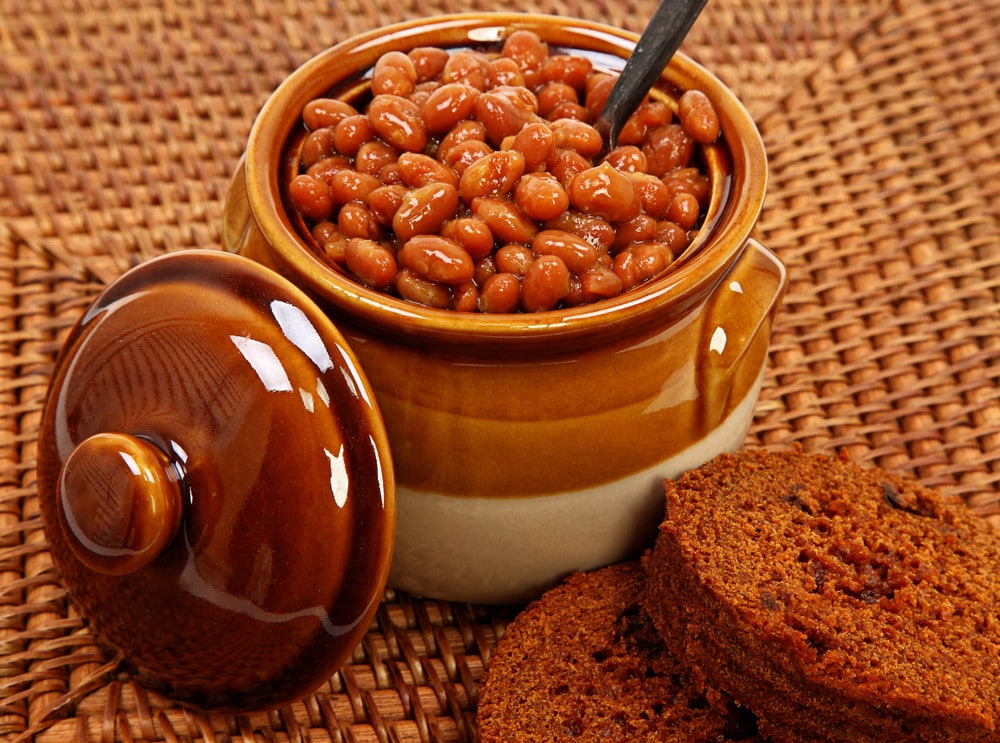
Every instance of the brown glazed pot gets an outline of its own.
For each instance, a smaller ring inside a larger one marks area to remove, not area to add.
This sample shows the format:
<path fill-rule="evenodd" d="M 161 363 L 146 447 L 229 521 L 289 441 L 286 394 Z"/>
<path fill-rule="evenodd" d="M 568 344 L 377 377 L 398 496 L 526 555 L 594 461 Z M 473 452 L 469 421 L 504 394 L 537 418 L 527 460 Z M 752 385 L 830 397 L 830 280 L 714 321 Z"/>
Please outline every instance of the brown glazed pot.
<path fill-rule="evenodd" d="M 196 706 L 250 710 L 271 708 L 303 696 L 327 681 L 360 642 L 382 598 L 389 568 L 395 521 L 392 465 L 384 428 L 359 364 L 327 318 L 295 285 L 252 261 L 216 250 L 179 252 L 154 259 L 127 272 L 99 296 L 71 332 L 55 368 L 39 437 L 39 501 L 52 555 L 73 598 L 110 654 L 119 654 L 146 685 Z"/>
<path fill-rule="evenodd" d="M 521 14 L 475 14 L 423 19 L 362 34 L 317 55 L 288 77 L 261 109 L 226 202 L 223 246 L 277 270 L 311 294 L 334 321 L 358 357 L 382 411 L 394 457 L 398 506 L 397 540 L 389 584 L 419 595 L 472 602 L 505 602 L 526 600 L 568 573 L 622 560 L 648 543 L 661 516 L 662 481 L 741 444 L 750 423 L 761 382 L 773 317 L 787 278 L 781 262 L 751 238 L 765 194 L 767 167 L 762 141 L 747 111 L 719 80 L 681 54 L 672 61 L 662 78 L 678 88 L 704 90 L 721 114 L 723 143 L 705 149 L 713 178 L 713 195 L 706 225 L 685 257 L 665 275 L 614 299 L 572 309 L 493 316 L 425 308 L 366 289 L 320 259 L 300 237 L 282 200 L 289 146 L 305 103 L 333 88 L 364 91 L 364 76 L 382 53 L 421 46 L 498 48 L 512 28 L 534 29 L 548 44 L 590 54 L 598 66 L 619 69 L 637 37 L 621 30 L 579 20 Z"/>

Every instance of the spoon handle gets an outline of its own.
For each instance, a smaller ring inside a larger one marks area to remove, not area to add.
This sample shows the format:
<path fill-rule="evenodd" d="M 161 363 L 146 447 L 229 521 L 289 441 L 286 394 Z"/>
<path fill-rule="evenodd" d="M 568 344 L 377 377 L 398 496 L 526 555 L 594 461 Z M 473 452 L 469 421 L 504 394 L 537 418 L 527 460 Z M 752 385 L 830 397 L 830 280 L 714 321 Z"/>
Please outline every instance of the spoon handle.
<path fill-rule="evenodd" d="M 621 128 L 661 74 L 680 45 L 708 0 L 661 0 L 611 91 L 603 109 L 596 123 L 598 129 L 605 138 L 606 150 L 614 148 Z"/>

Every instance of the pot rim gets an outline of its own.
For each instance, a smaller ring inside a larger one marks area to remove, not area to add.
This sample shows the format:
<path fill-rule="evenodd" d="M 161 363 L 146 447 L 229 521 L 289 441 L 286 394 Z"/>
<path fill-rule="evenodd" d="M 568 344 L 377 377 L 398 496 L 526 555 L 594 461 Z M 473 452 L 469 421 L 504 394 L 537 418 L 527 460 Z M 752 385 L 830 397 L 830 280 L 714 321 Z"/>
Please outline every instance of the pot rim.
<path fill-rule="evenodd" d="M 511 28 L 535 30 L 548 42 L 567 47 L 589 42 L 588 50 L 624 59 L 634 47 L 639 35 L 596 22 L 541 14 L 492 12 L 448 14 L 403 22 L 355 35 L 313 56 L 290 74 L 274 91 L 262 107 L 250 131 L 244 159 L 247 191 L 253 217 L 280 262 L 284 263 L 308 292 L 365 324 L 421 338 L 516 341 L 603 333 L 662 314 L 666 308 L 688 307 L 706 294 L 738 257 L 752 233 L 762 208 L 767 182 L 767 160 L 762 139 L 749 112 L 722 80 L 679 51 L 664 72 L 664 79 L 682 89 L 697 88 L 706 93 L 718 111 L 731 169 L 730 183 L 719 207 L 718 221 L 697 250 L 659 277 L 615 297 L 576 307 L 531 313 L 505 314 L 464 313 L 425 307 L 372 290 L 330 267 L 304 243 L 284 207 L 279 179 L 288 141 L 297 122 L 302 105 L 353 74 L 369 69 L 377 58 L 390 49 L 406 50 L 423 45 L 455 47 L 470 43 L 501 41 Z M 556 26 L 567 41 L 546 39 L 545 29 Z M 330 80 L 330 69 L 336 70 L 341 77 Z"/>

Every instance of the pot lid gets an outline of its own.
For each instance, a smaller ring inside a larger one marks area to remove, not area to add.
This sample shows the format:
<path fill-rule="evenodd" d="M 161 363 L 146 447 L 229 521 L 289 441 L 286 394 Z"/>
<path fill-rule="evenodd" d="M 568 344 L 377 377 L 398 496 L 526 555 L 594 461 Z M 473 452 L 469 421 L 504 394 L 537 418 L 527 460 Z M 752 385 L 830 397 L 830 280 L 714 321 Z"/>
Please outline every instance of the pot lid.
<path fill-rule="evenodd" d="M 395 528 L 393 472 L 386 434 L 370 387 L 344 338 L 317 306 L 290 282 L 251 260 L 219 251 L 201 250 L 168 254 L 132 268 L 98 296 L 68 337 L 53 374 L 39 439 L 39 489 L 41 509 L 53 557 L 71 594 L 103 646 L 120 655 L 145 685 L 196 706 L 240 710 L 271 708 L 308 694 L 327 680 L 350 655 L 367 630 L 385 589 Z"/>

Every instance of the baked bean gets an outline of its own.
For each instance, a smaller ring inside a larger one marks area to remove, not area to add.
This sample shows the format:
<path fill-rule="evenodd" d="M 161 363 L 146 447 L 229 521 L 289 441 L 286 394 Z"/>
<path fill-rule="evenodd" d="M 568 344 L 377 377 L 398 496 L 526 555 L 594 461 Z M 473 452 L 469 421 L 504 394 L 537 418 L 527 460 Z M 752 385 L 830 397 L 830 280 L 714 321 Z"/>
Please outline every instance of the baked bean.
<path fill-rule="evenodd" d="M 416 71 L 418 83 L 428 82 L 438 77 L 441 73 L 450 56 L 448 51 L 439 47 L 416 47 L 408 53 Z"/>
<path fill-rule="evenodd" d="M 658 224 L 655 241 L 667 245 L 675 259 L 687 246 L 689 241 L 687 231 L 675 223 L 665 220 L 661 220 Z"/>
<path fill-rule="evenodd" d="M 436 88 L 429 96 L 421 107 L 421 112 L 427 131 L 434 133 L 441 133 L 448 132 L 461 121 L 468 119 L 475 109 L 476 103 L 481 91 L 469 85 L 462 83 L 450 83 Z"/>
<path fill-rule="evenodd" d="M 487 68 L 487 87 L 492 88 L 503 86 L 512 86 L 523 87 L 525 83 L 524 77 L 517 63 L 512 59 L 505 57 L 500 57 L 489 61 Z"/>
<path fill-rule="evenodd" d="M 559 305 L 565 307 L 574 307 L 585 303 L 583 292 L 582 283 L 579 276 L 570 273 L 569 278 L 569 290 L 565 296 L 560 300 Z"/>
<path fill-rule="evenodd" d="M 437 156 L 442 159 L 450 148 L 465 141 L 474 140 L 485 142 L 486 138 L 486 131 L 481 122 L 473 119 L 469 119 L 457 123 L 453 128 L 444 135 L 441 139 L 437 149 Z"/>
<path fill-rule="evenodd" d="M 534 253 L 527 246 L 515 243 L 509 243 L 499 248 L 494 255 L 494 263 L 496 272 L 512 274 L 518 276 L 523 276 L 535 258 Z"/>
<path fill-rule="evenodd" d="M 349 202 L 365 202 L 372 191 L 382 186 L 381 182 L 373 176 L 350 169 L 345 169 L 334 173 L 329 183 L 331 195 L 337 204 L 345 204 Z"/>
<path fill-rule="evenodd" d="M 479 291 L 478 287 L 474 281 L 468 281 L 452 287 L 452 309 L 459 312 L 473 312 L 477 310 L 479 306 Z"/>
<path fill-rule="evenodd" d="M 514 198 L 516 204 L 522 213 L 529 218 L 540 221 L 545 221 L 555 218 L 567 210 L 570 202 L 568 194 L 560 182 L 553 176 L 546 173 L 528 173 L 521 177 L 516 186 Z"/>
<path fill-rule="evenodd" d="M 402 151 L 417 152 L 422 151 L 427 141 L 427 132 L 421 116 L 421 109 L 417 104 L 403 97 L 389 94 L 375 95 L 369 105 L 368 113 L 373 131 L 382 139 L 397 150 Z"/>
<path fill-rule="evenodd" d="M 646 98 L 626 122 L 614 150 L 604 153 L 603 140 L 593 124 L 617 78 L 584 56 L 552 51 L 535 33 L 519 29 L 508 36 L 499 55 L 472 49 L 446 50 L 429 47 L 385 54 L 373 64 L 367 108 L 361 112 L 349 102 L 322 96 L 303 107 L 299 172 L 287 181 L 287 197 L 320 254 L 365 285 L 429 307 L 466 312 L 532 312 L 608 299 L 662 273 L 695 237 L 713 188 L 695 148 L 718 138 L 717 115 L 707 98 L 695 91 L 679 94 L 676 115 L 665 99 Z"/>
<path fill-rule="evenodd" d="M 552 255 L 544 255 L 537 258 L 528 268 L 522 281 L 521 299 L 523 308 L 528 312 L 551 310 L 570 292 L 570 272 L 566 265 L 559 257 Z"/>
<path fill-rule="evenodd" d="M 300 155 L 302 165 L 307 168 L 319 161 L 338 152 L 334 139 L 334 130 L 328 127 L 309 132 L 303 142 Z"/>
<path fill-rule="evenodd" d="M 638 285 L 640 281 L 640 274 L 637 265 L 637 260 L 635 254 L 630 250 L 625 250 L 615 255 L 612 272 L 619 278 L 624 292 Z"/>
<path fill-rule="evenodd" d="M 433 92 L 437 89 L 438 85 L 433 82 L 429 82 L 416 85 L 413 92 L 406 96 L 419 106 L 422 107 Z"/>
<path fill-rule="evenodd" d="M 393 283 L 393 287 L 399 296 L 411 302 L 438 309 L 450 309 L 452 302 L 451 291 L 444 285 L 425 279 L 409 269 L 404 268 L 398 272 Z"/>
<path fill-rule="evenodd" d="M 700 206 L 697 199 L 694 195 L 686 193 L 678 193 L 672 199 L 670 203 L 665 216 L 671 221 L 675 223 L 683 229 L 688 230 L 694 227 L 700 215 Z"/>
<path fill-rule="evenodd" d="M 374 240 L 356 238 L 346 241 L 345 259 L 347 267 L 363 284 L 375 289 L 382 289 L 390 285 L 397 276 L 397 265 L 395 257 L 391 251 Z"/>
<path fill-rule="evenodd" d="M 555 106 L 549 113 L 546 118 L 551 121 L 564 120 L 574 120 L 582 122 L 590 122 L 590 116 L 589 111 L 583 105 L 569 101 L 565 101 Z"/>
<path fill-rule="evenodd" d="M 359 113 L 353 106 L 342 100 L 330 98 L 318 98 L 307 103 L 302 112 L 302 120 L 308 130 L 315 131 L 322 128 L 335 126 L 339 121 L 347 116 L 354 115 Z"/>
<path fill-rule="evenodd" d="M 449 184 L 433 183 L 426 186 L 418 187 L 407 192 L 393 217 L 392 224 L 393 231 L 400 240 L 407 240 L 416 235 L 436 232 L 444 222 L 454 216 L 458 205 L 459 198 L 457 189 Z"/>
<path fill-rule="evenodd" d="M 502 49 L 502 55 L 513 59 L 518 65 L 525 77 L 526 84 L 533 85 L 540 79 L 540 70 L 548 54 L 548 45 L 532 32 L 524 30 L 514 30 L 505 40 Z"/>
<path fill-rule="evenodd" d="M 337 234 L 336 225 L 332 222 L 328 220 L 322 220 L 315 223 L 310 230 L 310 234 L 317 244 L 322 245 L 330 238 Z"/>
<path fill-rule="evenodd" d="M 472 257 L 477 260 L 490 255 L 494 247 L 494 237 L 487 224 L 477 217 L 462 217 L 446 221 L 441 227 L 440 234 L 461 244 Z"/>
<path fill-rule="evenodd" d="M 677 169 L 665 175 L 662 179 L 672 196 L 682 192 L 694 195 L 702 205 L 706 205 L 710 195 L 711 185 L 707 177 L 694 167 L 686 167 Z"/>
<path fill-rule="evenodd" d="M 481 91 L 487 88 L 487 60 L 480 54 L 470 51 L 458 51 L 451 54 L 445 64 L 440 76 L 443 83 L 463 83 Z"/>
<path fill-rule="evenodd" d="M 404 243 L 397 256 L 398 263 L 426 280 L 449 285 L 456 285 L 472 280 L 475 268 L 472 258 L 458 242 L 434 234 L 421 234 L 413 237 Z"/>
<path fill-rule="evenodd" d="M 580 173 L 571 180 L 568 187 L 570 201 L 574 208 L 584 213 L 602 217 L 612 222 L 625 222 L 637 216 L 641 210 L 641 202 L 630 179 L 605 162 Z"/>
<path fill-rule="evenodd" d="M 294 177 L 289 186 L 289 196 L 295 209 L 311 220 L 326 220 L 331 216 L 334 206 L 334 201 L 327 183 L 323 180 L 307 174 L 302 174 Z"/>
<path fill-rule="evenodd" d="M 658 221 L 646 214 L 640 212 L 636 217 L 626 222 L 621 222 L 616 225 L 615 232 L 615 238 L 611 248 L 613 252 L 632 244 L 646 242 L 654 240 L 658 229 Z"/>
<path fill-rule="evenodd" d="M 641 149 L 647 158 L 648 172 L 661 177 L 674 169 L 688 165 L 694 149 L 694 141 L 687 135 L 679 124 L 668 124 L 652 131 Z"/>
<path fill-rule="evenodd" d="M 615 236 L 615 227 L 609 222 L 603 218 L 569 209 L 554 219 L 544 223 L 545 228 L 562 230 L 583 238 L 601 252 L 606 252 L 613 243 Z"/>
<path fill-rule="evenodd" d="M 404 186 L 397 184 L 381 186 L 368 193 L 367 204 L 370 210 L 380 224 L 390 226 L 395 215 L 408 191 Z"/>
<path fill-rule="evenodd" d="M 644 172 L 629 172 L 628 175 L 634 187 L 642 205 L 642 211 L 653 218 L 659 219 L 664 216 L 672 198 L 670 191 L 661 179 Z"/>
<path fill-rule="evenodd" d="M 544 168 L 549 158 L 554 153 L 554 137 L 549 126 L 541 122 L 527 123 L 510 141 L 509 148 L 522 153 L 525 158 L 525 171 L 534 171 Z"/>
<path fill-rule="evenodd" d="M 592 163 L 576 151 L 567 149 L 554 149 L 552 155 L 548 161 L 549 172 L 554 176 L 565 186 L 578 174 L 590 168 Z"/>
<path fill-rule="evenodd" d="M 472 201 L 471 207 L 473 214 L 483 220 L 497 239 L 507 242 L 527 243 L 533 238 L 538 229 L 537 223 L 524 216 L 513 202 L 503 198 L 487 196 L 477 198 Z"/>
<path fill-rule="evenodd" d="M 475 118 L 485 126 L 487 141 L 497 147 L 509 135 L 517 134 L 524 125 L 536 119 L 538 105 L 534 94 L 522 87 L 502 86 L 483 93 L 475 100 Z"/>
<path fill-rule="evenodd" d="M 402 179 L 399 166 L 397 161 L 392 161 L 384 165 L 379 172 L 377 177 L 385 185 L 389 185 L 402 184 Z"/>
<path fill-rule="evenodd" d="M 543 230 L 534 237 L 531 248 L 536 255 L 552 255 L 559 258 L 573 274 L 580 275 L 594 267 L 597 263 L 598 254 L 596 249 L 588 242 L 568 232 L 557 230 Z"/>
<path fill-rule="evenodd" d="M 510 273 L 495 273 L 485 280 L 480 291 L 478 309 L 485 313 L 509 313 L 515 311 L 520 304 L 521 282 L 519 277 Z"/>
<path fill-rule="evenodd" d="M 374 133 L 367 115 L 360 115 L 346 116 L 335 127 L 333 131 L 333 143 L 338 153 L 355 156 L 363 144 L 372 140 Z"/>
<path fill-rule="evenodd" d="M 417 70 L 410 56 L 400 51 L 389 51 L 379 57 L 373 69 L 371 88 L 373 95 L 388 94 L 399 96 L 407 96 L 414 91 L 417 78 Z"/>
<path fill-rule="evenodd" d="M 349 169 L 351 166 L 349 158 L 339 155 L 333 155 L 323 158 L 314 163 L 306 169 L 306 174 L 323 181 L 329 183 L 334 174 L 344 169 Z"/>
<path fill-rule="evenodd" d="M 616 77 L 608 74 L 601 73 L 589 77 L 586 86 L 583 101 L 591 117 L 595 121 L 603 109 L 609 95 L 616 81 Z"/>
<path fill-rule="evenodd" d="M 462 199 L 470 205 L 475 198 L 490 195 L 506 196 L 518 182 L 525 170 L 525 156 L 516 150 L 494 151 L 474 161 L 464 170 L 458 186 Z"/>
<path fill-rule="evenodd" d="M 696 141 L 703 143 L 713 142 L 718 138 L 720 131 L 720 123 L 717 112 L 708 97 L 701 90 L 688 90 L 683 93 L 678 102 L 678 117 L 682 126 L 687 134 Z"/>
<path fill-rule="evenodd" d="M 324 255 L 331 262 L 342 267 L 346 267 L 346 247 L 349 240 L 336 231 L 327 236 L 322 245 Z"/>
<path fill-rule="evenodd" d="M 538 106 L 538 112 L 541 116 L 549 118 L 551 113 L 562 103 L 580 104 L 577 89 L 567 83 L 556 81 L 552 81 L 543 86 L 537 94 Z"/>
<path fill-rule="evenodd" d="M 441 160 L 455 171 L 457 175 L 461 178 L 470 165 L 494 152 L 493 148 L 484 141 L 476 140 L 467 140 L 450 148 Z"/>
<path fill-rule="evenodd" d="M 661 244 L 652 242 L 633 245 L 619 253 L 614 260 L 613 271 L 621 279 L 623 291 L 630 289 L 637 285 L 654 277 L 667 268 L 673 260 L 673 255 L 669 248 Z"/>
<path fill-rule="evenodd" d="M 412 188 L 437 183 L 446 183 L 453 186 L 458 186 L 458 177 L 454 170 L 438 160 L 422 153 L 415 153 L 405 152 L 400 155 L 396 162 L 399 169 L 399 174 L 403 184 Z"/>
<path fill-rule="evenodd" d="M 358 171 L 373 175 L 378 176 L 386 165 L 396 160 L 397 154 L 392 148 L 380 141 L 369 141 L 360 146 L 355 156 L 355 167 Z"/>
<path fill-rule="evenodd" d="M 645 281 L 654 277 L 666 269 L 673 260 L 673 253 L 665 246 L 656 242 L 649 242 L 633 246 L 631 250 L 637 259 L 637 264 L 640 271 L 640 281 Z"/>
<path fill-rule="evenodd" d="M 603 160 L 608 163 L 617 170 L 629 173 L 641 173 L 645 174 L 647 169 L 647 161 L 646 157 L 640 148 L 634 145 L 621 145 L 610 151 Z"/>
<path fill-rule="evenodd" d="M 488 279 L 497 273 L 497 270 L 493 254 L 492 253 L 476 261 L 476 266 L 473 279 L 478 286 L 483 287 Z"/>
<path fill-rule="evenodd" d="M 379 239 L 382 235 L 382 228 L 372 212 L 364 204 L 347 203 L 340 208 L 337 219 L 337 228 L 342 235 L 349 238 Z"/>
<path fill-rule="evenodd" d="M 593 69 L 593 64 L 590 59 L 581 56 L 564 54 L 548 56 L 541 65 L 541 79 L 545 82 L 556 82 L 565 84 L 575 90 L 581 90 L 585 88 L 588 77 Z"/>
<path fill-rule="evenodd" d="M 631 145 L 642 146 L 651 131 L 673 122 L 673 112 L 664 101 L 648 100 L 640 104 L 632 115 L 628 118 L 618 136 L 617 141 L 619 145 Z"/>
<path fill-rule="evenodd" d="M 622 292 L 623 286 L 621 278 L 610 269 L 602 265 L 598 264 L 587 271 L 580 276 L 581 284 L 581 293 L 583 302 L 587 303 L 616 296 Z"/>
<path fill-rule="evenodd" d="M 594 126 L 579 120 L 571 118 L 562 118 L 552 122 L 552 127 L 555 147 L 575 151 L 585 158 L 592 158 L 601 152 L 603 145 L 603 138 Z"/>

